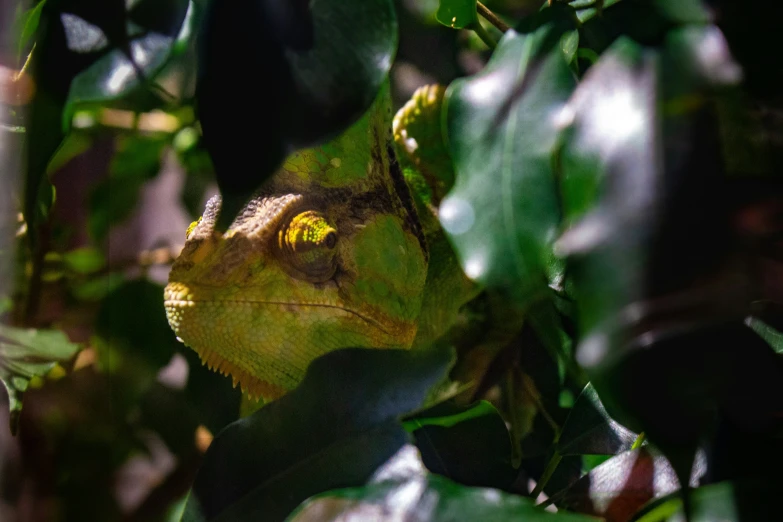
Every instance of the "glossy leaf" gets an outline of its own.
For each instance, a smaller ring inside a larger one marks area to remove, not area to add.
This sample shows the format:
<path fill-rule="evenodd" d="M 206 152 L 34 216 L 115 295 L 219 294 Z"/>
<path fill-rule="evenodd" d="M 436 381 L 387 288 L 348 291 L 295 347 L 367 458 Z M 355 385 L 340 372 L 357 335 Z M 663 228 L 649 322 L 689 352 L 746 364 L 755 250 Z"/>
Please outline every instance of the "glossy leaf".
<path fill-rule="evenodd" d="M 211 2 L 206 13 L 201 42 L 196 100 L 205 143 L 214 163 L 223 201 L 219 226 L 226 229 L 245 201 L 294 149 L 322 144 L 344 131 L 370 107 L 386 78 L 396 50 L 398 29 L 392 0 L 356 0 L 336 2 L 324 0 L 280 2 L 265 0 L 258 2 Z M 257 71 L 264 71 L 264 95 L 259 96 Z M 226 71 L 231 71 L 232 81 L 225 81 Z"/>
<path fill-rule="evenodd" d="M 714 426 L 716 409 L 745 426 L 758 426 L 780 403 L 781 378 L 771 352 L 750 337 L 740 323 L 749 311 L 750 290 L 732 282 L 752 275 L 725 267 L 733 255 L 724 195 L 701 199 L 705 185 L 713 187 L 717 194 L 731 191 L 723 170 L 715 116 L 707 100 L 735 84 L 739 76 L 717 28 L 705 26 L 671 30 L 661 50 L 646 50 L 629 40 L 619 40 L 590 71 L 569 104 L 573 135 L 569 133 L 563 155 L 563 200 L 571 226 L 558 243 L 561 252 L 569 254 L 583 337 L 576 358 L 587 368 L 610 414 L 626 426 L 645 433 L 665 453 L 681 476 L 687 477 L 698 442 Z M 725 389 L 735 390 L 729 398 Z"/>
<path fill-rule="evenodd" d="M 588 384 L 579 396 L 562 428 L 556 450 L 561 455 L 613 455 L 630 449 L 636 439 L 637 435 L 624 427 L 610 417 L 600 400 L 597 393 L 592 385 Z"/>
<path fill-rule="evenodd" d="M 448 403 L 435 408 L 440 412 L 428 411 L 405 422 L 405 426 L 418 425 L 412 433 L 424 463 L 428 470 L 465 485 L 491 487 L 506 489 L 510 487 L 519 472 L 511 464 L 512 450 L 510 437 L 504 421 L 496 409 L 488 402 L 482 401 L 472 407 L 458 407 Z"/>
<path fill-rule="evenodd" d="M 51 204 L 51 187 L 46 176 L 47 167 L 69 129 L 75 105 L 80 102 L 113 100 L 126 95 L 141 85 L 140 76 L 147 80 L 165 63 L 190 4 L 185 0 L 171 0 L 162 4 L 149 0 L 135 3 L 131 10 L 127 12 L 124 0 L 61 0 L 44 2 L 37 27 L 34 58 L 31 69 L 37 88 L 30 106 L 27 124 L 28 141 L 26 145 L 27 166 L 24 211 L 32 244 L 37 242 L 37 226 L 45 217 Z M 156 3 L 170 22 L 165 28 L 143 26 L 144 16 L 137 20 L 137 13 L 150 3 Z"/>
<path fill-rule="evenodd" d="M 555 119 L 574 87 L 574 80 L 558 44 L 560 35 L 551 25 L 545 25 L 530 34 L 506 33 L 485 69 L 477 75 L 453 82 L 447 90 L 445 105 L 448 127 L 448 142 L 456 173 L 455 185 L 441 204 L 439 218 L 454 245 L 463 269 L 468 276 L 484 285 L 505 289 L 520 303 L 528 304 L 546 296 L 554 259 L 551 246 L 561 219 L 552 159 L 560 132 Z"/>
<path fill-rule="evenodd" d="M 28 388 L 32 379 L 39 380 L 53 370 L 58 362 L 68 361 L 78 351 L 79 345 L 70 342 L 65 333 L 55 330 L 23 329 L 0 325 L 0 378 L 8 393 L 11 416 L 11 430 L 15 431 L 22 405 L 22 395 Z"/>
<path fill-rule="evenodd" d="M 436 15 L 437 21 L 446 26 L 456 29 L 461 29 L 472 25 L 478 23 L 477 4 L 477 0 L 441 0 Z"/>
<path fill-rule="evenodd" d="M 333 491 L 310 499 L 297 509 L 288 520 L 292 522 L 324 522 L 346 520 L 371 520 L 379 522 L 390 522 L 400 520 L 420 522 L 434 522 L 458 520 L 475 520 L 510 521 L 514 520 L 559 521 L 586 521 L 591 519 L 574 514 L 562 513 L 550 513 L 536 506 L 532 499 L 509 494 L 494 489 L 464 487 L 438 475 L 428 474 L 423 470 L 414 450 L 407 447 L 382 468 L 371 483 L 363 487 Z"/>
<path fill-rule="evenodd" d="M 554 495 L 553 499 L 558 507 L 582 513 L 603 517 L 610 522 L 628 521 L 637 510 L 650 500 L 679 490 L 677 476 L 666 458 L 647 447 L 623 453 L 612 458 L 595 468 L 565 490 Z M 697 485 L 699 478 L 706 472 L 706 462 L 702 456 L 697 462 L 691 475 L 691 486 Z"/>
<path fill-rule="evenodd" d="M 184 521 L 203 520 L 235 521 L 257 519 L 282 520 L 301 502 L 309 496 L 334 488 L 363 485 L 377 468 L 406 443 L 406 434 L 398 420 L 400 416 L 421 406 L 429 389 L 443 378 L 453 357 L 448 349 L 422 351 L 346 349 L 329 353 L 317 359 L 311 364 L 301 385 L 292 392 L 262 408 L 251 416 L 231 424 L 216 437 L 206 454 L 187 505 Z"/>
<path fill-rule="evenodd" d="M 610 316 L 626 304 L 640 298 L 643 291 L 643 272 L 646 241 L 650 234 L 653 211 L 646 202 L 655 194 L 654 183 L 658 175 L 655 163 L 654 118 L 655 59 L 629 40 L 619 40 L 590 70 L 562 113 L 563 122 L 570 125 L 561 158 L 563 173 L 561 185 L 563 208 L 567 224 L 571 225 L 558 241 L 558 253 L 571 256 L 582 340 L 577 352 L 578 361 L 589 370 L 609 356 L 616 332 L 606 330 L 620 325 L 607 325 Z M 603 204 L 594 207 L 599 196 Z"/>

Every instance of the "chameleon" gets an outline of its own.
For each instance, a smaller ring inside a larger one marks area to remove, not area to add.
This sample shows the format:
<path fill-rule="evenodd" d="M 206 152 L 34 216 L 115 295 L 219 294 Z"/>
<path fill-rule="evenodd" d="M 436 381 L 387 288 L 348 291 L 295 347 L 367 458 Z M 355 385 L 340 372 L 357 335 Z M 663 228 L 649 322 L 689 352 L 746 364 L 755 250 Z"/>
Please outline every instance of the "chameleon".
<path fill-rule="evenodd" d="M 368 111 L 344 133 L 324 145 L 295 152 L 248 202 L 224 234 L 215 230 L 221 204 L 219 195 L 210 199 L 202 216 L 188 228 L 184 247 L 172 266 L 164 295 L 167 318 L 178 339 L 196 351 L 205 365 L 230 377 L 250 399 L 274 400 L 296 387 L 303 378 L 309 363 L 320 355 L 343 347 L 394 348 L 425 348 L 442 336 L 456 321 L 462 306 L 477 294 L 477 287 L 465 276 L 437 220 L 436 207 L 453 180 L 452 167 L 440 131 L 440 110 L 445 89 L 437 85 L 421 87 L 392 119 L 391 98 L 387 84 Z"/>

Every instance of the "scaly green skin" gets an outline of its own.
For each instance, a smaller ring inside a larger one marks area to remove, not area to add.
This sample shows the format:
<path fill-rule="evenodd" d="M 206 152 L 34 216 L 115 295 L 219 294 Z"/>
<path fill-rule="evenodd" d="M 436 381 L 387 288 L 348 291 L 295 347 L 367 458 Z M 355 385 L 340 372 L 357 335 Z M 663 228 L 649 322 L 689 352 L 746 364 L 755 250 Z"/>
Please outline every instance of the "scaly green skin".
<path fill-rule="evenodd" d="M 309 363 L 321 354 L 344 347 L 404 348 L 427 345 L 453 322 L 460 304 L 471 297 L 475 290 L 460 271 L 453 254 L 428 207 L 432 200 L 408 189 L 392 148 L 390 97 L 385 89 L 368 113 L 340 137 L 322 147 L 296 152 L 236 219 L 224 235 L 214 230 L 220 203 L 218 197 L 210 201 L 202 218 L 189 229 L 185 247 L 173 266 L 164 295 L 168 319 L 180 339 L 195 350 L 209 367 L 229 375 L 251 396 L 273 399 L 298 385 Z M 403 150 L 402 155 L 407 181 L 417 178 L 415 160 Z"/>

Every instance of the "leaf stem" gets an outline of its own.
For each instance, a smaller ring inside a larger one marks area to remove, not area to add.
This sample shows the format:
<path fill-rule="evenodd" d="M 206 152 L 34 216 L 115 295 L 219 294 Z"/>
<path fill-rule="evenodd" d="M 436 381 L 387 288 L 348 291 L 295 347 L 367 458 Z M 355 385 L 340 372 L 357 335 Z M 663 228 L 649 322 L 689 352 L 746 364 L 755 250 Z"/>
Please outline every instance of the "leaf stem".
<path fill-rule="evenodd" d="M 556 450 L 550 459 L 543 473 L 531 494 L 531 497 L 534 501 L 540 494 L 553 475 L 562 459 L 562 457 Z"/>
<path fill-rule="evenodd" d="M 479 22 L 476 22 L 470 26 L 470 27 L 489 48 L 493 50 L 497 47 L 497 43 L 495 40 Z"/>
<path fill-rule="evenodd" d="M 36 47 L 37 42 L 33 44 L 33 45 L 30 51 L 27 56 L 26 60 L 22 67 L 14 76 L 13 81 L 18 81 L 25 73 L 31 64 L 33 53 Z"/>
<path fill-rule="evenodd" d="M 631 450 L 639 449 L 645 440 L 645 433 L 641 432 L 637 437 L 632 445 Z"/>
<path fill-rule="evenodd" d="M 510 26 L 508 25 L 482 3 L 477 1 L 477 13 L 493 25 L 499 30 L 504 33 L 510 29 Z"/>

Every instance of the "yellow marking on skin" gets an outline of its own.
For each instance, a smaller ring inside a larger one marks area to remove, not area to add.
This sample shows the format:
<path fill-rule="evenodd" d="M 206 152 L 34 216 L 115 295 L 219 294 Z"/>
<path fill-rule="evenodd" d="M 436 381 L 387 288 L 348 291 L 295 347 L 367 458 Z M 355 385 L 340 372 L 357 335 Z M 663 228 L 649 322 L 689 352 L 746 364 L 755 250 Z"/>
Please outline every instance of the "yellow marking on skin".
<path fill-rule="evenodd" d="M 202 217 L 199 217 L 198 220 L 192 222 L 188 227 L 186 233 L 186 239 L 189 237 L 192 232 L 196 227 L 202 221 Z"/>

